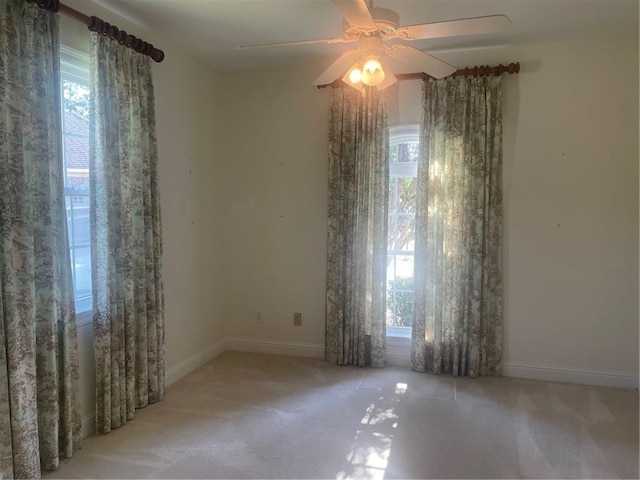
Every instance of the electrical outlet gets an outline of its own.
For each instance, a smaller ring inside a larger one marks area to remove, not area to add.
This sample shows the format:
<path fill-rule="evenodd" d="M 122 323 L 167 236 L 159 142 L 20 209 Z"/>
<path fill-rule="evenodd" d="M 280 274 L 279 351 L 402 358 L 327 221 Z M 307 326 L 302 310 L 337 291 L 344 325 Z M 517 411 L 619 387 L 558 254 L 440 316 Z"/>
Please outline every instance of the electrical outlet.
<path fill-rule="evenodd" d="M 294 312 L 293 317 L 293 322 L 294 326 L 301 326 L 302 324 L 302 313 L 298 312 Z"/>

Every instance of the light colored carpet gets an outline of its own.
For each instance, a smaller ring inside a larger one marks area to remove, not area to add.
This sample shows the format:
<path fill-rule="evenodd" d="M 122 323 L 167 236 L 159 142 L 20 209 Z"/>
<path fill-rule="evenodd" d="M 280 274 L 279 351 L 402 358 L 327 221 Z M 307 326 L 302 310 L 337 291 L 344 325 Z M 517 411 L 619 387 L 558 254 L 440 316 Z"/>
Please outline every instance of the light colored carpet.
<path fill-rule="evenodd" d="M 138 411 L 135 420 L 110 434 L 86 439 L 82 449 L 46 478 L 495 478 L 638 478 L 638 392 L 507 378 L 481 378 L 476 380 L 422 374 L 399 368 L 367 369 L 334 366 L 320 360 L 228 351 L 168 388 L 163 401 Z"/>

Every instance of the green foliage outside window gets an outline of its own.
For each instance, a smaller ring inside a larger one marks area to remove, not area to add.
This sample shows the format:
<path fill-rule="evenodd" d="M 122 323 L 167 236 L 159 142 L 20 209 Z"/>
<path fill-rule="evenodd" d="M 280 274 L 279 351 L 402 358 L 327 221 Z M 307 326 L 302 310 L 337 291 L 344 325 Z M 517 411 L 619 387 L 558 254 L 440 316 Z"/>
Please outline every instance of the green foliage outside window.
<path fill-rule="evenodd" d="M 395 281 L 395 293 L 394 290 L 394 282 L 390 281 L 387 288 L 387 306 L 393 305 L 395 300 L 396 312 L 395 322 L 390 318 L 387 323 L 390 325 L 403 326 L 411 326 L 413 314 L 413 277 L 398 277 Z"/>

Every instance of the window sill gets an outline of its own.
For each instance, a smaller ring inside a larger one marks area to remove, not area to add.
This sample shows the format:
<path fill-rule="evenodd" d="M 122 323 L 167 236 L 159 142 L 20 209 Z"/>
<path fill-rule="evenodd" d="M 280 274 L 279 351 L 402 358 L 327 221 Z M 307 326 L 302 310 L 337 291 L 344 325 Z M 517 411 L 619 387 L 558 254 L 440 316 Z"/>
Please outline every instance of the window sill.
<path fill-rule="evenodd" d="M 412 330 L 411 327 L 386 326 L 386 332 L 387 338 L 411 339 Z"/>

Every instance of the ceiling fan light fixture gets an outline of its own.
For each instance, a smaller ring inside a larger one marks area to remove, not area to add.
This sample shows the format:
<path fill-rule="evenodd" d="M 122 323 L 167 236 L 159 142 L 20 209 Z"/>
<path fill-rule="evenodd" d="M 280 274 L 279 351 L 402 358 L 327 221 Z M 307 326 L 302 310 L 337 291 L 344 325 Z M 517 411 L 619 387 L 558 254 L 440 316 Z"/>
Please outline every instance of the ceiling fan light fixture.
<path fill-rule="evenodd" d="M 359 67 L 356 66 L 349 71 L 349 79 L 351 83 L 356 84 L 361 82 L 362 80 L 362 72 Z"/>
<path fill-rule="evenodd" d="M 364 87 L 362 80 L 362 62 L 357 62 L 349 68 L 342 78 L 342 81 L 348 85 L 358 90 L 362 90 Z"/>
<path fill-rule="evenodd" d="M 383 69 L 379 59 L 374 56 L 367 58 L 362 69 L 361 79 L 364 84 L 370 86 L 376 86 L 382 83 L 385 77 L 385 73 Z"/>
<path fill-rule="evenodd" d="M 331 0 L 343 18 L 343 36 L 324 39 L 273 43 L 257 45 L 245 45 L 237 48 L 259 48 L 292 45 L 357 43 L 357 47 L 344 53 L 325 70 L 312 84 L 319 86 L 325 86 L 341 78 L 347 84 L 359 90 L 364 90 L 363 85 L 374 86 L 378 90 L 383 90 L 398 80 L 389 66 L 385 64 L 386 72 L 383 68 L 380 57 L 392 59 L 392 64 L 396 61 L 407 64 L 416 72 L 423 72 L 435 78 L 444 78 L 456 72 L 456 67 L 404 42 L 417 40 L 500 33 L 507 30 L 512 22 L 504 15 L 492 15 L 402 26 L 397 12 L 386 8 L 374 7 L 373 0 Z M 362 61 L 363 57 L 367 60 L 365 69 Z M 385 43 L 392 40 L 400 40 L 391 44 Z M 360 78 L 355 70 L 356 66 L 361 74 Z"/>

